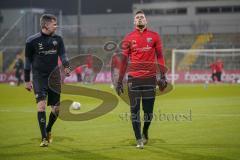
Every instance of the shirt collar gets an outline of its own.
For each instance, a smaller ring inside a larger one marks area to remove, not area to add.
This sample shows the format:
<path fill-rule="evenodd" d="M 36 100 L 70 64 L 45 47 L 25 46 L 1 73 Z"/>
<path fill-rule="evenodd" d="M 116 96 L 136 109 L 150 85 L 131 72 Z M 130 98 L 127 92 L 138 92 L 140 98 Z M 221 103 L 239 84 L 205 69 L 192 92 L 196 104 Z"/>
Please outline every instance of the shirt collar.
<path fill-rule="evenodd" d="M 46 34 L 41 31 L 41 35 L 48 37 L 53 36 L 51 35 Z"/>
<path fill-rule="evenodd" d="M 141 31 L 137 28 L 135 28 L 135 31 L 139 32 Z M 142 31 L 145 32 L 148 30 L 147 27 Z"/>

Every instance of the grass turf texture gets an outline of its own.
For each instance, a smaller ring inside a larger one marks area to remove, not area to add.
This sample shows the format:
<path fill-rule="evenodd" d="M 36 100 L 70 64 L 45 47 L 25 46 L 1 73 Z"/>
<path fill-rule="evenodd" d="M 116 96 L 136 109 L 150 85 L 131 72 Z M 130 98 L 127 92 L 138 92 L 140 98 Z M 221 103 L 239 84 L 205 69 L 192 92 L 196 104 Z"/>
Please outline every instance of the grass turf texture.
<path fill-rule="evenodd" d="M 56 159 L 60 160 L 71 159 L 91 159 L 118 160 L 122 159 L 131 160 L 153 159 L 170 160 L 236 160 L 240 158 L 240 89 L 239 85 L 224 84 L 210 85 L 205 89 L 202 84 L 196 85 L 177 85 L 173 91 L 169 94 L 157 97 L 154 112 L 169 115 L 178 115 L 182 114 L 189 115 L 191 109 L 191 120 L 183 119 L 179 121 L 175 119 L 166 119 L 162 118 L 154 121 L 151 126 L 149 132 L 150 140 L 143 150 L 139 150 L 135 148 L 135 142 L 130 120 L 121 119 L 121 114 L 129 112 L 129 108 L 121 99 L 117 108 L 105 115 L 89 121 L 79 122 L 70 122 L 58 120 L 53 128 L 53 143 L 47 148 L 40 148 L 40 133 L 37 120 L 36 106 L 33 93 L 29 93 L 22 87 L 14 87 L 7 84 L 0 84 L 0 160 L 15 159 L 31 160 L 35 159 L 44 160 Z M 82 105 L 82 111 L 88 110 L 101 103 L 101 101 L 90 98 L 76 96 L 62 95 L 62 99 L 72 99 L 76 101 L 80 101 Z M 112 92 L 112 90 L 109 85 L 95 85 L 92 87 Z M 47 109 L 49 114 L 50 108 Z"/>

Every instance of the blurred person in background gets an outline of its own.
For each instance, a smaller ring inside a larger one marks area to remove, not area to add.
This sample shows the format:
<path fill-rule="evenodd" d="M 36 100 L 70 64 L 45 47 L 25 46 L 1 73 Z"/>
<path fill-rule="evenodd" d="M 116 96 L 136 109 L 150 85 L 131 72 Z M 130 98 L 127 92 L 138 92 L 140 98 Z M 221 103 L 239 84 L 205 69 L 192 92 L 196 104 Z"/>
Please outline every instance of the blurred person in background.
<path fill-rule="evenodd" d="M 213 82 L 216 82 L 217 81 L 216 70 L 216 64 L 214 62 L 209 65 L 211 69 L 211 77 Z"/>
<path fill-rule="evenodd" d="M 224 67 L 223 61 L 219 58 L 220 59 L 217 59 L 216 63 L 215 61 L 216 69 L 216 73 L 217 81 L 220 82 L 222 81 L 222 75 Z"/>
<path fill-rule="evenodd" d="M 90 83 L 88 84 L 92 84 L 94 79 L 93 76 L 94 78 L 93 65 L 93 57 L 91 53 L 86 57 L 86 60 L 85 61 L 86 67 L 84 67 L 84 83 L 86 84 Z"/>
<path fill-rule="evenodd" d="M 77 82 L 82 82 L 82 78 L 83 66 L 77 66 L 79 67 L 75 68 L 75 72 L 77 77 Z"/>
<path fill-rule="evenodd" d="M 22 76 L 24 69 L 24 63 L 22 59 L 20 54 L 17 54 L 16 57 L 16 59 L 14 67 L 15 72 L 15 76 L 17 80 L 17 86 L 19 86 L 22 82 L 23 84 Z"/>

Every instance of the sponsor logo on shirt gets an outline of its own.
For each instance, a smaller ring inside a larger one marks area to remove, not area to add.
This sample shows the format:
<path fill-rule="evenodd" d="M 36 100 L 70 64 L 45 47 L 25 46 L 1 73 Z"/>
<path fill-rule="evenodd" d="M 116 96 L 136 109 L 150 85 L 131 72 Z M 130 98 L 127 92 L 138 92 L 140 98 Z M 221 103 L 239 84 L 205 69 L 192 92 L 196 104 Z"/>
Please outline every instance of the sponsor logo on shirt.
<path fill-rule="evenodd" d="M 43 44 L 42 43 L 38 43 L 38 46 L 39 50 L 43 50 L 44 48 L 43 49 Z"/>
<path fill-rule="evenodd" d="M 151 50 L 152 47 L 146 46 L 148 47 L 139 48 L 135 49 L 140 52 L 145 52 Z"/>
<path fill-rule="evenodd" d="M 54 48 L 49 50 L 44 50 L 43 44 L 42 43 L 38 43 L 38 46 L 39 50 L 38 54 L 43 55 L 47 55 L 56 54 L 57 53 L 56 44 L 57 46 L 57 41 L 53 40 L 55 41 L 52 41 L 52 42 L 54 46 Z"/>
<path fill-rule="evenodd" d="M 58 42 L 55 40 L 52 42 L 54 46 L 57 46 Z"/>
<path fill-rule="evenodd" d="M 133 40 L 131 41 L 132 45 L 136 45 L 136 40 Z"/>
<path fill-rule="evenodd" d="M 151 43 L 152 42 L 152 38 L 150 37 L 148 37 L 147 40 L 148 43 Z"/>
<path fill-rule="evenodd" d="M 39 51 L 39 54 L 43 55 L 47 55 L 56 54 L 57 52 L 57 50 L 50 50 L 46 51 Z"/>

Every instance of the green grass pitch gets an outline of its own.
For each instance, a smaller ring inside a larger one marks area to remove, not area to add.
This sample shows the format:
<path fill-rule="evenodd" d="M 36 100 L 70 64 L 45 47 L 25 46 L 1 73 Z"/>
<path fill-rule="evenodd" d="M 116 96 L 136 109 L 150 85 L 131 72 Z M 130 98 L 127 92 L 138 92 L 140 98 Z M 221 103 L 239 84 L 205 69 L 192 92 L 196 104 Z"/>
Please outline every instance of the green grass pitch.
<path fill-rule="evenodd" d="M 120 99 L 118 105 L 114 110 L 107 114 L 92 120 L 79 122 L 73 122 L 65 121 L 58 119 L 53 128 L 53 143 L 47 148 L 40 148 L 40 132 L 38 127 L 36 107 L 33 93 L 28 92 L 22 87 L 16 87 L 5 84 L 0 84 L 0 160 L 13 160 L 17 159 L 28 160 L 51 160 L 55 159 L 60 160 L 90 159 L 103 160 L 174 160 L 236 160 L 240 159 L 240 85 L 224 84 L 209 85 L 208 88 L 204 88 L 202 84 L 194 85 L 176 85 L 174 90 L 168 94 L 157 97 L 154 112 L 159 116 L 153 121 L 149 132 L 150 140 L 143 150 L 139 150 L 135 148 L 135 142 L 130 120 L 121 118 L 123 114 L 129 111 L 129 107 Z M 76 101 L 80 101 L 82 105 L 82 112 L 93 108 L 101 102 L 92 98 L 66 95 L 62 95 L 62 99 L 72 99 Z M 158 115 L 181 115 L 192 116 L 184 119 L 167 119 Z M 92 86 L 106 91 L 113 92 L 109 85 L 100 84 Z M 48 114 L 50 110 L 48 107 Z"/>

